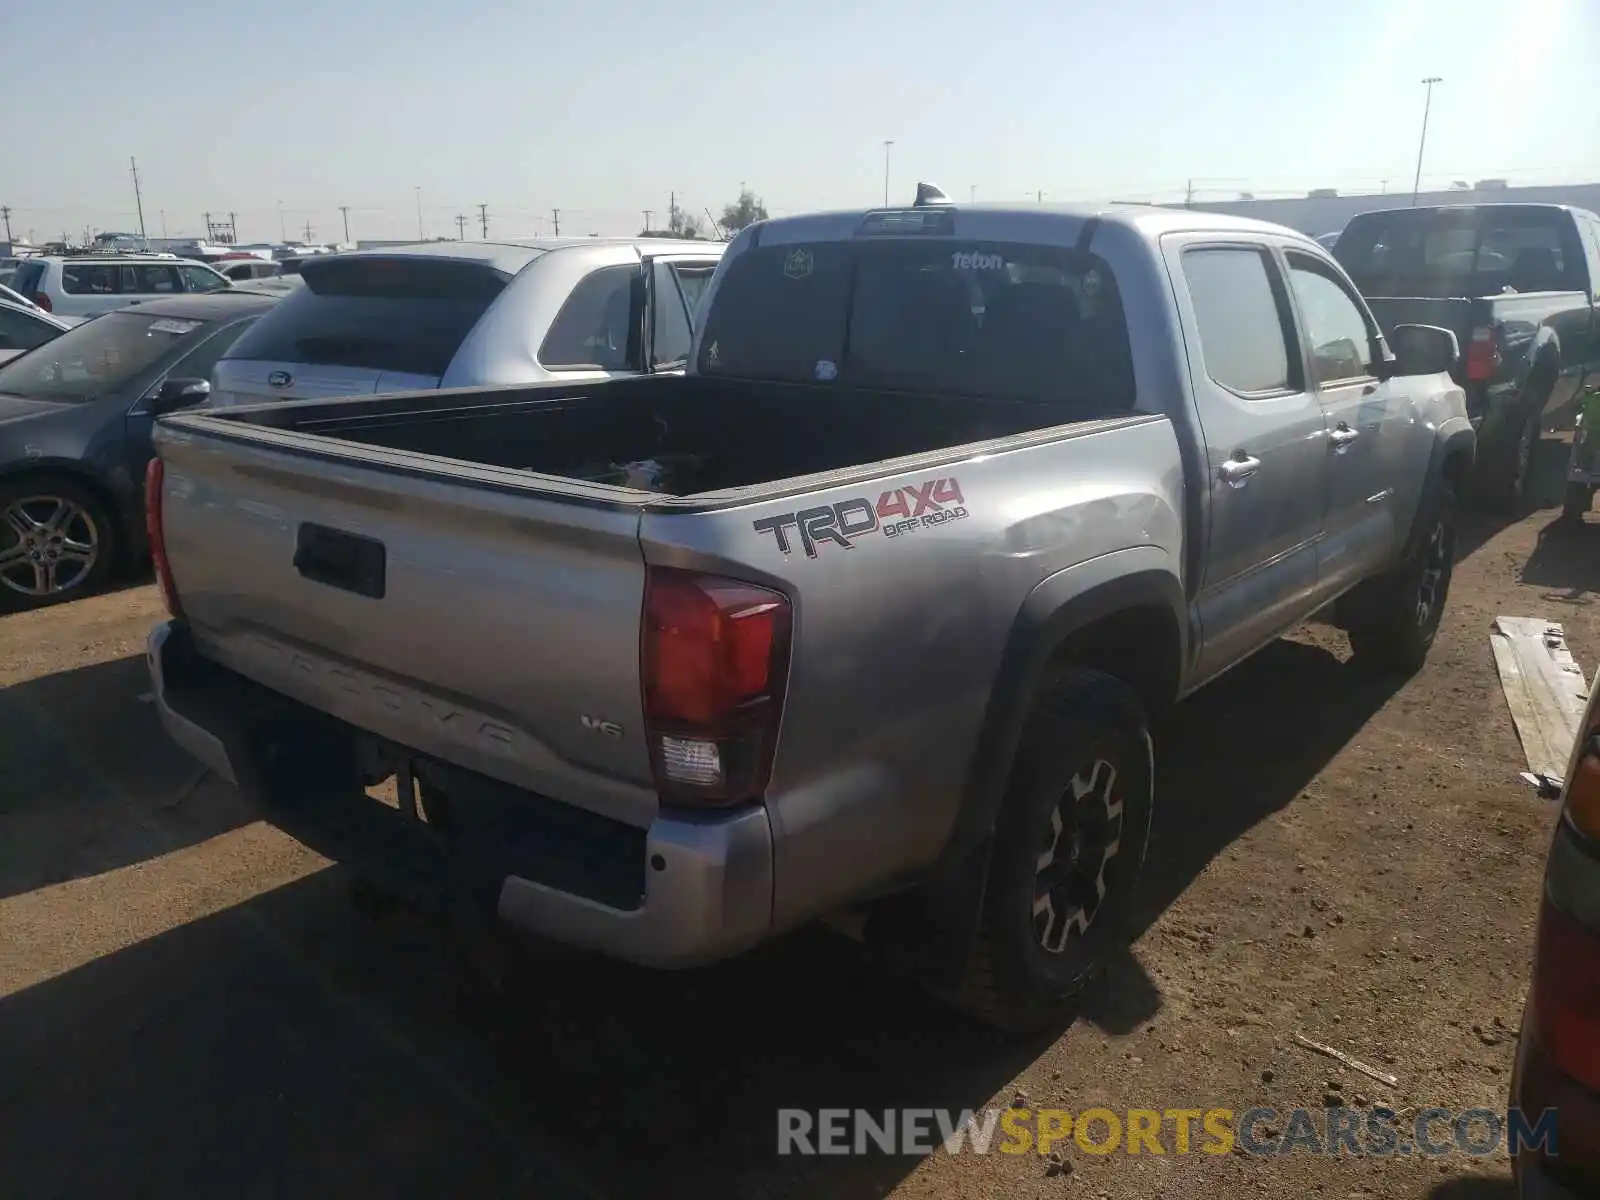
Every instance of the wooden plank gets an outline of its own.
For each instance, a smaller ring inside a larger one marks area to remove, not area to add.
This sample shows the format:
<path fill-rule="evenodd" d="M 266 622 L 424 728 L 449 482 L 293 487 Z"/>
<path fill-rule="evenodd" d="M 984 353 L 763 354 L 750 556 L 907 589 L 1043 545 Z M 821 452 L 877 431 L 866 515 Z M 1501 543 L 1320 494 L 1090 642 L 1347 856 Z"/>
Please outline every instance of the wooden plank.
<path fill-rule="evenodd" d="M 1562 626 L 1544 619 L 1498 616 L 1490 639 L 1507 701 L 1531 772 L 1558 781 L 1564 773 L 1586 704 L 1587 690 L 1581 672 L 1566 645 Z"/>

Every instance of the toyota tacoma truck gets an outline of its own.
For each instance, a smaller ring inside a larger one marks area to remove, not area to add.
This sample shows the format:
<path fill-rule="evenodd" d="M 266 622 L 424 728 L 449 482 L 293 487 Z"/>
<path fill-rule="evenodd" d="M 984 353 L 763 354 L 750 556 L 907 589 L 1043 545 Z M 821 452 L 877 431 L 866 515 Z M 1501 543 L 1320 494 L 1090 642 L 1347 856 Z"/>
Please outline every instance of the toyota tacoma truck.
<path fill-rule="evenodd" d="M 677 968 L 727 957 L 811 919 L 845 914 L 890 961 L 995 1026 L 1030 1029 L 1056 1020 L 1125 929 L 1154 811 L 1152 721 L 1315 610 L 1333 605 L 1359 660 L 1381 670 L 1416 670 L 1437 630 L 1452 571 L 1456 494 L 1475 448 L 1447 330 L 1407 326 L 1384 336 L 1346 274 L 1313 240 L 1280 227 L 1206 213 L 955 206 L 929 186 L 909 207 L 766 220 L 736 236 L 712 280 L 685 375 L 300 401 L 165 417 L 147 487 L 153 555 L 171 615 L 148 642 L 155 699 L 169 734 L 297 837 L 410 901 L 643 964 Z"/>
<path fill-rule="evenodd" d="M 1466 391 L 1468 411 L 1480 438 L 1469 493 L 1486 508 L 1515 513 L 1523 504 L 1532 451 L 1546 422 L 1566 421 L 1585 381 L 1600 381 L 1600 217 L 1589 211 L 1557 205 L 1504 203 L 1395 209 L 1358 214 L 1343 230 L 1334 251 L 1385 330 L 1403 322 L 1424 322 L 1451 329 L 1466 350 L 1453 375 Z"/>

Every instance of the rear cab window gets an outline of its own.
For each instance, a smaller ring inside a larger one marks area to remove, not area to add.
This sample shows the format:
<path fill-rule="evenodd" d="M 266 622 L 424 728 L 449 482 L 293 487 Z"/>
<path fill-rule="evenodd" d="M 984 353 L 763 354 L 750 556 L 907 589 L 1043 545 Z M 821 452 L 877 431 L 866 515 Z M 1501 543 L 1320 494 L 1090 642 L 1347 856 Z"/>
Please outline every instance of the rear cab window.
<path fill-rule="evenodd" d="M 730 261 L 706 316 L 697 365 L 700 374 L 776 380 L 1068 403 L 1088 411 L 1125 411 L 1134 407 L 1134 383 L 1126 325 L 1116 282 L 1108 266 L 1096 256 L 1062 247 L 938 238 L 856 240 L 756 246 Z"/>
<path fill-rule="evenodd" d="M 1585 276 L 1583 247 L 1572 214 L 1561 208 L 1513 205 L 1487 205 L 1368 213 L 1353 218 L 1339 239 L 1333 253 L 1362 293 L 1371 296 L 1479 297 L 1499 294 L 1509 289 L 1517 292 L 1582 290 Z"/>
<path fill-rule="evenodd" d="M 330 257 L 324 261 L 307 260 L 301 273 L 305 284 L 274 305 L 234 346 L 226 358 L 342 367 L 442 377 L 464 339 L 507 284 L 508 275 L 482 264 L 407 256 L 369 257 Z"/>

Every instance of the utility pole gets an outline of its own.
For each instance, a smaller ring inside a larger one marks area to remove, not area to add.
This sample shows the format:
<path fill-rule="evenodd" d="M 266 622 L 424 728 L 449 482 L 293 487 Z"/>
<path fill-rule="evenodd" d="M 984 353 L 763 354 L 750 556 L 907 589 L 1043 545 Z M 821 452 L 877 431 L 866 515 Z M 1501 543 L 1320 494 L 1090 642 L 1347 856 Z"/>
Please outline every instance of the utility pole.
<path fill-rule="evenodd" d="M 1038 190 L 1036 193 L 1036 202 L 1042 204 L 1044 194 L 1043 190 Z"/>
<path fill-rule="evenodd" d="M 478 204 L 480 223 L 481 235 L 484 240 L 487 240 L 488 234 L 488 225 L 487 202 Z"/>
<path fill-rule="evenodd" d="M 648 233 L 652 228 L 653 210 L 645 209 L 641 211 L 644 218 L 643 230 Z"/>
<path fill-rule="evenodd" d="M 210 243 L 213 239 L 214 234 L 212 220 L 212 214 L 208 211 L 203 214 L 205 223 L 205 242 Z"/>
<path fill-rule="evenodd" d="M 285 215 L 281 198 L 277 203 L 279 218 L 280 216 L 280 242 L 287 242 Z"/>
<path fill-rule="evenodd" d="M 231 211 L 228 213 L 229 219 L 228 232 L 229 230 L 229 240 L 227 244 L 232 245 L 237 243 L 237 230 L 236 213 Z"/>
<path fill-rule="evenodd" d="M 6 237 L 8 244 L 13 240 L 10 222 L 10 218 L 12 210 L 9 206 L 0 206 L 0 218 L 3 218 L 6 232 Z"/>
<path fill-rule="evenodd" d="M 305 242 L 309 244 L 312 240 L 313 236 L 313 228 L 309 220 L 305 223 L 304 230 L 304 234 Z"/>
<path fill-rule="evenodd" d="M 884 206 L 887 207 L 889 203 L 890 171 L 890 158 L 891 148 L 895 144 L 893 140 L 885 140 L 883 144 L 884 150 Z"/>
<path fill-rule="evenodd" d="M 552 216 L 554 235 L 552 236 L 559 238 L 560 234 L 560 226 L 559 221 L 560 213 L 560 209 L 552 209 Z"/>
<path fill-rule="evenodd" d="M 464 232 L 467 220 L 466 216 L 458 213 L 455 219 L 458 229 L 458 241 L 464 241 L 465 237 Z"/>
<path fill-rule="evenodd" d="M 339 210 L 342 214 L 344 234 L 344 240 L 347 244 L 350 240 L 348 218 L 349 206 L 340 206 Z"/>
<path fill-rule="evenodd" d="M 1187 181 L 1185 207 L 1187 209 L 1192 209 L 1193 205 L 1194 191 L 1194 183 L 1192 178 Z"/>
<path fill-rule="evenodd" d="M 419 240 L 426 241 L 422 210 L 422 202 L 421 198 L 422 190 L 420 186 L 416 186 L 415 189 L 417 216 L 419 233 Z"/>
<path fill-rule="evenodd" d="M 970 201 L 974 203 L 976 202 L 976 193 L 977 189 L 975 184 L 970 186 L 969 190 L 970 194 Z"/>
<path fill-rule="evenodd" d="M 1412 207 L 1417 204 L 1429 116 L 1431 108 L 1431 95 L 1434 85 L 1442 81 L 1442 77 L 1426 77 L 1421 81 L 1426 87 L 1425 107 L 1420 138 L 1412 198 Z"/>
<path fill-rule="evenodd" d="M 164 208 L 160 210 L 160 219 L 162 231 L 162 236 L 164 241 L 168 239 L 167 228 L 165 218 L 165 213 Z"/>
<path fill-rule="evenodd" d="M 136 197 L 136 205 L 138 213 L 141 241 L 145 250 L 149 251 L 148 238 L 146 234 L 142 206 L 142 195 L 135 157 L 130 156 L 130 165 Z"/>

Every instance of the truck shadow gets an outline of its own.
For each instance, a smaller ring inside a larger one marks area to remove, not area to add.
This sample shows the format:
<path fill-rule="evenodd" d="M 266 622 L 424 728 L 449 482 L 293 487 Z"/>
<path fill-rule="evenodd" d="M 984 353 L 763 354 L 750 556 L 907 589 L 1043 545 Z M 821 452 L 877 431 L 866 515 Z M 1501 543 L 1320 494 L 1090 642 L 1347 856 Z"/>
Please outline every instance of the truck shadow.
<path fill-rule="evenodd" d="M 1545 589 L 1540 598 L 1559 604 L 1575 607 L 1593 605 L 1600 590 L 1600 525 L 1595 517 L 1589 517 L 1582 526 L 1570 526 L 1553 519 L 1540 530 L 1535 548 L 1522 570 L 1521 581 Z"/>
<path fill-rule="evenodd" d="M 207 839 L 253 819 L 233 790 L 202 779 L 198 766 L 165 736 L 153 707 L 138 698 L 150 689 L 143 657 L 137 655 L 20 682 L 0 692 L 0 898 L 124 866 Z"/>

